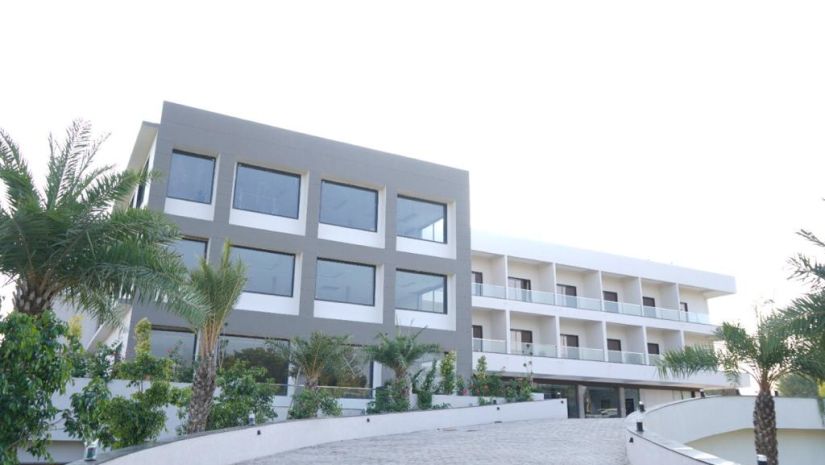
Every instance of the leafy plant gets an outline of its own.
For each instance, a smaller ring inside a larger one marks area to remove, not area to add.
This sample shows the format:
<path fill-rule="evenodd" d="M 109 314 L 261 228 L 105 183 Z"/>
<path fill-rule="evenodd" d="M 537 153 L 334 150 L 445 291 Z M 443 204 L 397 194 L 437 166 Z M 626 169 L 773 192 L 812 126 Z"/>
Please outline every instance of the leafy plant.
<path fill-rule="evenodd" d="M 449 395 L 455 393 L 457 381 L 456 370 L 456 355 L 455 351 L 450 351 L 445 354 L 440 363 L 439 369 L 441 377 L 440 385 L 437 391 L 441 394 L 445 394 Z"/>
<path fill-rule="evenodd" d="M 777 387 L 781 395 L 787 397 L 798 397 L 815 398 L 819 396 L 819 387 L 816 381 L 805 375 L 795 373 L 791 373 L 780 378 Z"/>
<path fill-rule="evenodd" d="M 65 386 L 70 378 L 73 343 L 63 344 L 60 339 L 68 336 L 67 326 L 58 320 L 51 311 L 44 311 L 39 318 L 19 312 L 13 312 L 0 320 L 0 465 L 17 464 L 17 447 L 22 447 L 34 456 L 48 458 L 46 447 L 49 437 L 50 422 L 59 411 L 52 403 L 52 393 L 65 391 Z"/>
<path fill-rule="evenodd" d="M 295 419 L 314 418 L 318 416 L 319 411 L 327 416 L 339 416 L 343 413 L 341 407 L 338 401 L 329 391 L 322 389 L 303 388 L 298 394 L 294 396 L 289 412 L 289 419 Z"/>
<path fill-rule="evenodd" d="M 261 424 L 277 417 L 272 402 L 277 389 L 266 377 L 266 371 L 262 368 L 249 366 L 242 362 L 238 362 L 230 367 L 222 369 L 218 376 L 217 384 L 220 389 L 220 393 L 215 399 L 209 414 L 207 425 L 207 430 L 212 430 L 247 425 L 250 413 L 254 415 L 256 424 Z"/>
<path fill-rule="evenodd" d="M 478 360 L 470 382 L 470 393 L 475 396 L 484 397 L 500 397 L 504 394 L 503 389 L 503 383 L 501 379 L 497 374 L 488 372 L 486 357 L 482 355 Z"/>
<path fill-rule="evenodd" d="M 409 387 L 404 386 L 405 380 L 401 379 L 397 379 L 392 381 L 387 381 L 382 387 L 375 389 L 375 399 L 369 402 L 367 408 L 367 413 L 372 414 L 378 413 L 399 412 L 407 412 L 410 408 Z"/>
<path fill-rule="evenodd" d="M 413 391 L 417 397 L 417 406 L 419 410 L 428 410 L 432 408 L 433 396 L 436 389 L 435 381 L 436 373 L 436 365 L 435 361 L 422 380 L 420 379 L 424 369 L 419 370 L 412 378 Z"/>
<path fill-rule="evenodd" d="M 115 397 L 105 403 L 102 418 L 113 438 L 113 448 L 119 448 L 137 445 L 156 439 L 165 426 L 166 416 L 164 408 L 171 404 L 179 405 L 182 399 L 181 390 L 173 387 L 169 383 L 172 367 L 172 361 L 168 359 L 159 359 L 151 355 L 151 324 L 147 319 L 143 319 L 136 324 L 136 354 L 134 360 L 122 362 L 117 369 L 117 375 L 122 376 L 129 380 L 129 386 L 139 389 L 129 397 Z"/>
<path fill-rule="evenodd" d="M 532 400 L 533 384 L 532 362 L 528 362 L 523 365 L 527 370 L 529 376 L 525 377 L 512 379 L 504 386 L 504 396 L 507 402 L 523 402 Z"/>
<path fill-rule="evenodd" d="M 409 397 L 411 382 L 409 370 L 419 359 L 428 354 L 441 353 L 440 345 L 418 342 L 418 338 L 424 329 L 408 335 L 397 333 L 393 339 L 386 334 L 382 333 L 377 336 L 379 340 L 378 344 L 370 345 L 364 348 L 365 353 L 373 360 L 393 370 L 396 382 L 396 387 L 401 390 L 401 394 Z"/>
<path fill-rule="evenodd" d="M 305 387 L 309 389 L 316 389 L 322 376 L 326 374 L 334 376 L 338 375 L 345 376 L 350 375 L 354 365 L 355 353 L 351 345 L 349 336 L 333 336 L 318 332 L 313 332 L 308 339 L 294 337 L 288 345 L 275 341 L 267 341 L 268 347 L 291 365 L 290 374 L 297 379 L 303 378 Z"/>

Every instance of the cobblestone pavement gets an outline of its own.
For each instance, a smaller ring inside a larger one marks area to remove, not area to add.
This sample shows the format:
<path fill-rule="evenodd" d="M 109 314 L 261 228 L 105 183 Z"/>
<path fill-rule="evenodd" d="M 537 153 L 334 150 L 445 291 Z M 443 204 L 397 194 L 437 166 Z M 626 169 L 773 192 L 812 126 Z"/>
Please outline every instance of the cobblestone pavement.
<path fill-rule="evenodd" d="M 437 464 L 442 465 L 463 464 L 503 464 L 614 465 L 627 465 L 622 419 L 566 420 L 540 420 L 475 426 L 339 442 L 292 451 L 246 462 L 242 465 L 305 464 L 320 465 Z"/>

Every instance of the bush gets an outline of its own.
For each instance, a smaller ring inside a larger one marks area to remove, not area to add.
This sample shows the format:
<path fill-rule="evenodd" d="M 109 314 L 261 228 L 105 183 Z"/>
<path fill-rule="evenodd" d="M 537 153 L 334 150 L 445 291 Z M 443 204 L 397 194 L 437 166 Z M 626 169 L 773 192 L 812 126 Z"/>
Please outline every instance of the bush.
<path fill-rule="evenodd" d="M 482 397 L 502 397 L 504 393 L 502 380 L 498 375 L 487 371 L 486 357 L 481 356 L 478 361 L 470 382 L 470 391 L 472 395 Z"/>
<path fill-rule="evenodd" d="M 289 411 L 289 419 L 295 419 L 314 418 L 318 416 L 320 410 L 325 416 L 340 416 L 342 412 L 341 407 L 336 398 L 326 390 L 313 388 L 305 388 L 298 394 L 293 397 L 292 405 Z"/>
<path fill-rule="evenodd" d="M 449 351 L 443 358 L 440 363 L 440 369 L 441 381 L 438 390 L 440 394 L 452 395 L 456 390 L 457 385 L 456 372 L 456 353 L 453 351 Z"/>
<path fill-rule="evenodd" d="M 256 367 L 250 367 L 245 363 L 240 361 L 227 368 L 223 369 L 218 375 L 217 384 L 220 389 L 220 393 L 214 400 L 207 422 L 207 429 L 212 430 L 247 425 L 250 414 L 254 414 L 256 424 L 261 424 L 277 417 L 272 403 L 278 387 L 268 382 L 265 369 Z"/>
<path fill-rule="evenodd" d="M 419 370 L 413 377 L 413 391 L 417 396 L 417 406 L 419 410 L 428 410 L 432 408 L 433 395 L 435 391 L 435 385 L 436 365 L 434 361 L 433 364 L 424 377 L 423 381 L 419 381 L 422 373 L 425 370 Z"/>
<path fill-rule="evenodd" d="M 368 403 L 367 412 L 371 414 L 393 412 L 405 412 L 410 410 L 410 404 L 408 396 L 406 396 L 407 388 L 403 379 L 402 380 L 388 381 L 383 387 L 375 389 L 375 400 Z"/>

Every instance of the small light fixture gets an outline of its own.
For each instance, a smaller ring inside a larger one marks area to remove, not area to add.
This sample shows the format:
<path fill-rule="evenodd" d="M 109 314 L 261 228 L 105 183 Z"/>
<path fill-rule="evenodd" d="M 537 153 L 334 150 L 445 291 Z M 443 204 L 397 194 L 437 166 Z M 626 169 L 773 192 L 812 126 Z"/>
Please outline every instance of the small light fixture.
<path fill-rule="evenodd" d="M 643 433 L 644 431 L 643 422 L 641 421 L 637 421 L 636 424 L 636 431 L 640 433 Z"/>
<path fill-rule="evenodd" d="M 248 425 L 255 425 L 256 423 L 256 417 L 254 413 L 255 412 L 251 412 L 248 417 Z"/>
<path fill-rule="evenodd" d="M 705 398 L 706 396 L 704 389 L 700 389 L 699 391 L 700 395 L 701 398 Z"/>
<path fill-rule="evenodd" d="M 639 411 L 643 413 L 645 412 L 645 405 L 643 401 L 640 401 L 639 404 Z"/>
<path fill-rule="evenodd" d="M 768 460 L 766 455 L 762 454 L 757 454 L 757 465 L 768 465 Z"/>

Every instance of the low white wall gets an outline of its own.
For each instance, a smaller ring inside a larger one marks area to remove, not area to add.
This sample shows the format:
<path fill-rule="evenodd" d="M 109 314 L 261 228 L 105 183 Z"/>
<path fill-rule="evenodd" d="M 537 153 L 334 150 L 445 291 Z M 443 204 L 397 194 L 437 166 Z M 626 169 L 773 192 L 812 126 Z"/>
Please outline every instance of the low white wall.
<path fill-rule="evenodd" d="M 755 400 L 754 396 L 731 396 L 702 398 L 679 401 L 651 409 L 645 413 L 635 412 L 626 421 L 628 442 L 626 447 L 629 461 L 632 465 L 689 464 L 714 464 L 737 465 L 727 457 L 722 458 L 685 444 L 719 444 L 711 438 L 744 430 L 752 431 L 752 414 Z M 816 399 L 775 398 L 778 428 L 780 437 L 794 431 L 799 431 L 798 437 L 815 437 L 817 433 L 825 431 Z M 800 449 L 801 441 L 786 442 L 788 448 L 779 443 L 781 462 L 785 465 L 806 464 L 804 457 L 810 456 L 810 451 Z M 728 449 L 715 449 L 735 456 L 745 464 L 755 463 L 755 451 L 749 460 L 744 460 L 743 454 L 738 453 L 741 445 L 731 444 Z M 635 428 L 638 421 L 643 421 L 645 431 L 639 434 Z M 805 432 L 815 432 L 812 436 Z M 733 435 L 728 438 L 740 437 Z"/>
<path fill-rule="evenodd" d="M 99 462 L 75 462 L 79 465 L 104 462 L 108 465 L 156 465 L 190 463 L 202 465 L 227 465 L 305 447 L 331 442 L 387 435 L 500 422 L 540 419 L 567 419 L 567 407 L 562 398 L 544 401 L 485 406 L 352 417 L 329 418 L 283 422 L 205 434 L 177 440 L 138 450 L 124 455 L 107 458 L 104 454 Z"/>

